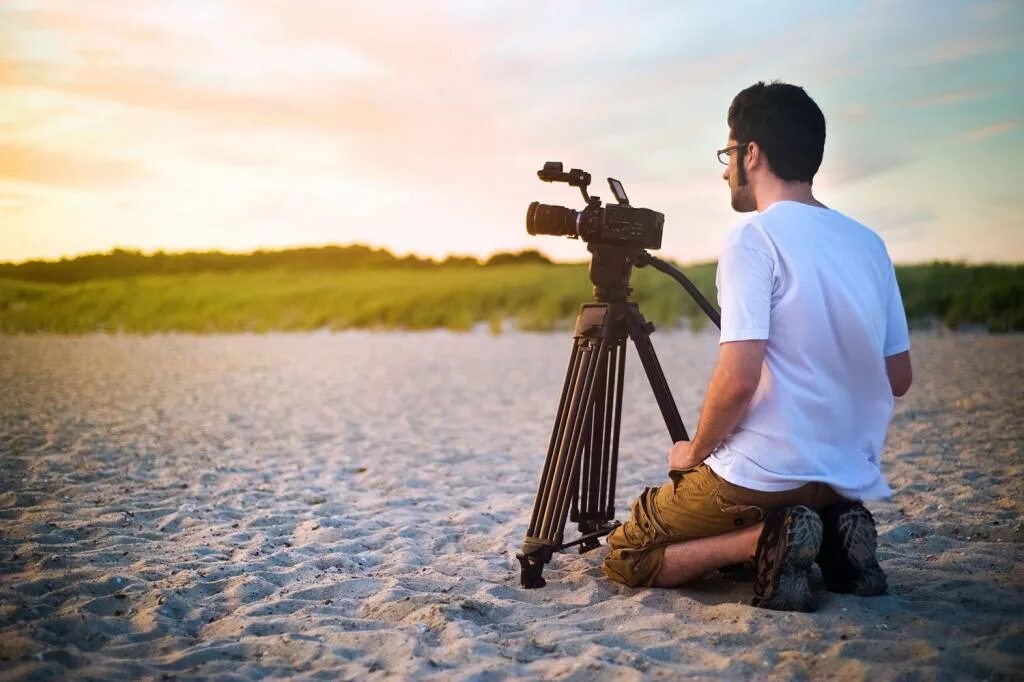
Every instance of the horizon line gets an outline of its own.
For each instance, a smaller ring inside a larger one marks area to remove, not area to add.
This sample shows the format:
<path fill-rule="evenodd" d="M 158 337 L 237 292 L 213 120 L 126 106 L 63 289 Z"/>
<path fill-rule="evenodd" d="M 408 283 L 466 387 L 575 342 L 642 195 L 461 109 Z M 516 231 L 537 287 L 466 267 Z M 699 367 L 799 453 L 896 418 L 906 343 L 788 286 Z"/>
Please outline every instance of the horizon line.
<path fill-rule="evenodd" d="M 590 259 L 586 257 L 576 260 L 554 259 L 540 248 L 508 249 L 496 250 L 485 256 L 478 256 L 470 254 L 447 253 L 441 258 L 423 255 L 414 251 L 399 253 L 383 246 L 376 246 L 359 241 L 348 243 L 331 242 L 311 244 L 300 244 L 282 247 L 256 247 L 245 251 L 213 248 L 171 251 L 158 249 L 148 251 L 139 247 L 115 246 L 106 251 L 88 251 L 52 258 L 34 257 L 13 261 L 0 261 L 0 266 L 18 266 L 34 263 L 54 264 L 88 257 L 112 255 L 117 252 L 137 253 L 145 257 L 152 257 L 157 255 L 176 256 L 192 254 L 216 254 L 240 256 L 254 255 L 258 253 L 277 253 L 307 249 L 345 248 L 362 247 L 378 252 L 386 252 L 397 259 L 410 258 L 440 264 L 451 258 L 472 259 L 482 264 L 497 255 L 504 254 L 516 255 L 529 252 L 537 252 L 549 260 L 554 265 L 575 265 L 586 264 Z M 934 258 L 927 260 L 893 262 L 894 266 L 908 266 L 947 263 L 975 266 L 997 265 L 1008 266 L 1024 265 L 1024 261 L 975 261 L 969 258 L 955 259 Z M 678 261 L 666 256 L 661 258 L 683 266 L 690 266 L 717 263 L 717 258 L 702 260 Z"/>

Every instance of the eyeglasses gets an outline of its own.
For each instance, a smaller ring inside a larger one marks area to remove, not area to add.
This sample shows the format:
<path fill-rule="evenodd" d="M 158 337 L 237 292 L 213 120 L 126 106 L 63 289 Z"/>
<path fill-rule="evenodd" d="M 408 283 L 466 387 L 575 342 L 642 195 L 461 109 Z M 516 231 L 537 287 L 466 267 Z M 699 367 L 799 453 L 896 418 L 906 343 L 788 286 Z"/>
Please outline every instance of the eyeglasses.
<path fill-rule="evenodd" d="M 716 154 L 719 162 L 724 165 L 729 165 L 729 155 L 734 151 L 744 148 L 750 142 L 746 142 L 727 147 L 723 149 L 717 150 Z"/>

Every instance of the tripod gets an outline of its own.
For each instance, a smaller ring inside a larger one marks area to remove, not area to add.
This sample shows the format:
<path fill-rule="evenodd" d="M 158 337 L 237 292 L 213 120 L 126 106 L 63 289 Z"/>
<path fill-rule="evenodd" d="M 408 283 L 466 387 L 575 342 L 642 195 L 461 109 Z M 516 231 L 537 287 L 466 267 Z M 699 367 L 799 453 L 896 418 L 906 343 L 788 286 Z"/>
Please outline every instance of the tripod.
<path fill-rule="evenodd" d="M 673 442 L 689 439 L 650 339 L 655 326 L 644 319 L 637 304 L 629 301 L 631 268 L 649 265 L 677 280 L 715 324 L 720 327 L 719 313 L 680 271 L 640 249 L 606 245 L 589 244 L 592 257 L 589 272 L 596 302 L 584 304 L 576 321 L 570 357 L 529 527 L 518 557 L 521 567 L 521 586 L 536 589 L 547 584 L 541 573 L 555 552 L 578 545 L 580 554 L 600 546 L 599 539 L 621 525 L 615 521 L 615 492 L 627 338 L 632 339 Z M 567 517 L 579 525 L 580 537 L 565 543 L 563 535 Z"/>

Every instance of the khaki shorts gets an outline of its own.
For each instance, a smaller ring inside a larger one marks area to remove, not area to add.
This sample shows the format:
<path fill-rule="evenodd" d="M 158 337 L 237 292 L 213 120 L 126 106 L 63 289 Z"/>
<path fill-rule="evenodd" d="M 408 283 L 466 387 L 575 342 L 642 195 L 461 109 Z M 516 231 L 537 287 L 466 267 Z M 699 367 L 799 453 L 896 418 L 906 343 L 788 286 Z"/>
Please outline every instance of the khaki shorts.
<path fill-rule="evenodd" d="M 648 487 L 632 505 L 630 518 L 607 537 L 611 551 L 602 564 L 604 572 L 609 578 L 630 586 L 650 586 L 662 566 L 666 545 L 727 533 L 760 522 L 768 509 L 801 504 L 817 510 L 843 500 L 831 487 L 823 483 L 808 483 L 796 489 L 777 492 L 757 491 L 732 484 L 719 477 L 704 463 L 693 469 L 670 472 L 671 481 L 660 487 Z"/>

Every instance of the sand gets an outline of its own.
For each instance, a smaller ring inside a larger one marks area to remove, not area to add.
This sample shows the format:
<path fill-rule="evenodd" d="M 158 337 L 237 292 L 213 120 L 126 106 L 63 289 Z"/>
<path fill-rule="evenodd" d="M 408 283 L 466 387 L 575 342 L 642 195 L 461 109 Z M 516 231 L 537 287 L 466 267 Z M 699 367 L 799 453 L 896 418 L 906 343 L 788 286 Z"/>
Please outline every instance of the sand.
<path fill-rule="evenodd" d="M 913 336 L 916 383 L 897 408 L 884 459 L 896 496 L 871 506 L 879 523 L 881 563 L 889 575 L 890 593 L 873 599 L 822 593 L 816 613 L 779 613 L 750 608 L 751 583 L 717 573 L 683 590 L 632 590 L 605 580 L 599 568 L 605 550 L 556 556 L 545 572 L 550 584 L 542 590 L 520 590 L 514 554 L 525 531 L 568 353 L 566 334 L 349 333 L 209 336 L 0 337 L 0 678 L 164 678 L 491 679 L 536 678 L 1010 679 L 1024 676 L 1024 575 L 1022 571 L 1024 336 L 922 333 Z M 669 439 L 633 354 L 629 367 L 618 498 L 620 517 L 644 485 L 662 482 Z M 687 425 L 692 427 L 716 349 L 714 335 L 659 331 L 654 338 Z"/>

